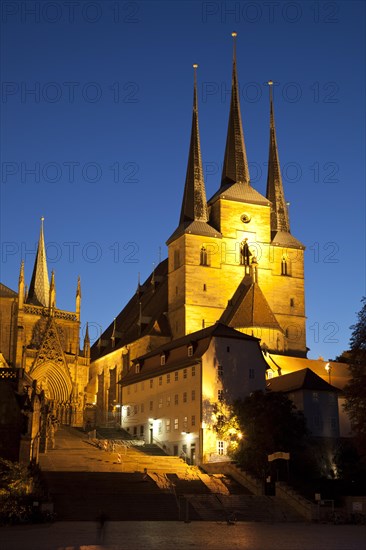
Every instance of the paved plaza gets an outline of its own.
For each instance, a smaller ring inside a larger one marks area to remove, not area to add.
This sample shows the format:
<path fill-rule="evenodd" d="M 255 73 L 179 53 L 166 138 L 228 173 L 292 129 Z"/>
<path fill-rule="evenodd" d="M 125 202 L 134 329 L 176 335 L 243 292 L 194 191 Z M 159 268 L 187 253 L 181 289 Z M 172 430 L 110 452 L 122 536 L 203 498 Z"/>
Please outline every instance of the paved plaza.
<path fill-rule="evenodd" d="M 281 550 L 361 550 L 365 548 L 366 526 L 295 524 L 238 523 L 230 527 L 227 523 L 196 522 L 188 523 L 180 522 L 127 522 L 107 522 L 102 541 L 96 522 L 59 522 L 49 525 L 17 527 L 4 527 L 0 529 L 0 550 L 188 550 L 192 549 L 223 550 L 272 550 L 276 548 Z"/>

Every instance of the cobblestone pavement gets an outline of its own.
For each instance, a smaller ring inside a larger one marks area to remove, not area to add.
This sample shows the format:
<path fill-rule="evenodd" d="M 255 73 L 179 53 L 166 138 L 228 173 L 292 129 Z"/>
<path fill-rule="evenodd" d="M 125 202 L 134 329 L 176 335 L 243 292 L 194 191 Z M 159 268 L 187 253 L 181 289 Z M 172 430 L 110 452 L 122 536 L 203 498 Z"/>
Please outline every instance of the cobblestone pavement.
<path fill-rule="evenodd" d="M 276 548 L 283 550 L 359 550 L 365 549 L 366 526 L 333 525 L 240 523 L 230 526 L 225 523 L 199 522 L 186 523 L 180 522 L 108 522 L 105 526 L 105 531 L 101 538 L 98 524 L 91 522 L 58 522 L 50 525 L 15 527 L 1 527 L 0 532 L 0 550 L 7 550 L 188 550 L 192 549 L 225 550 L 272 550 Z"/>

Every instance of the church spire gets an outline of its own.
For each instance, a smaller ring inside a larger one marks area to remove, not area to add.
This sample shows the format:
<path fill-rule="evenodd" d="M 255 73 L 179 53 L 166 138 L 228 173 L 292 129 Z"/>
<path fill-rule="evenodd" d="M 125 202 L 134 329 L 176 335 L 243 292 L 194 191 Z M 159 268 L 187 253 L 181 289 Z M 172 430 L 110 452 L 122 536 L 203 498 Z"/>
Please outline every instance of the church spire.
<path fill-rule="evenodd" d="M 36 256 L 31 282 L 28 294 L 27 302 L 37 305 L 49 306 L 49 293 L 50 289 L 45 248 L 44 237 L 44 230 L 43 225 L 44 219 L 42 216 L 41 221 L 41 225 L 40 234 Z"/>
<path fill-rule="evenodd" d="M 284 193 L 281 174 L 275 126 L 273 102 L 273 81 L 268 81 L 270 96 L 270 130 L 269 153 L 268 167 L 267 186 L 266 196 L 272 204 L 271 209 L 271 231 L 275 232 L 279 231 L 290 232 L 289 218 Z"/>
<path fill-rule="evenodd" d="M 198 116 L 197 85 L 196 70 L 198 65 L 193 65 L 194 71 L 194 86 L 193 109 L 191 137 L 188 162 L 183 200 L 180 218 L 180 224 L 186 222 L 197 221 L 208 222 L 208 214 L 203 173 L 200 142 Z"/>
<path fill-rule="evenodd" d="M 18 300 L 19 308 L 20 310 L 23 306 L 25 295 L 25 290 L 24 269 L 24 260 L 22 260 L 21 263 L 19 276 L 18 289 Z"/>
<path fill-rule="evenodd" d="M 50 311 L 53 313 L 56 306 L 56 295 L 55 278 L 55 274 L 53 270 L 52 269 L 51 277 L 50 290 L 49 299 L 49 303 Z"/>
<path fill-rule="evenodd" d="M 88 321 L 86 324 L 86 328 L 85 332 L 83 349 L 84 355 L 84 357 L 89 358 L 90 358 L 90 340 L 88 326 Z"/>
<path fill-rule="evenodd" d="M 241 182 L 239 183 L 250 184 L 250 178 L 241 117 L 239 93 L 236 60 L 236 41 L 237 33 L 233 31 L 232 36 L 234 40 L 233 49 L 233 59 L 232 82 L 231 98 L 229 118 L 227 136 L 222 177 L 221 186 L 231 184 Z"/>

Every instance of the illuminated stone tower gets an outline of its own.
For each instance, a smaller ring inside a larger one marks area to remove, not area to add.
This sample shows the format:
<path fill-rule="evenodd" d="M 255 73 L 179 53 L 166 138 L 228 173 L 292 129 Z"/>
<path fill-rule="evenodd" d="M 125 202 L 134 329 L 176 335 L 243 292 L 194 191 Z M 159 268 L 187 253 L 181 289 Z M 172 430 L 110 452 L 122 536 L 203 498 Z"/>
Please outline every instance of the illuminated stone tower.
<path fill-rule="evenodd" d="M 199 136 L 196 79 L 195 73 L 192 131 L 186 180 L 179 226 L 167 242 L 169 251 L 169 281 L 168 310 L 172 333 L 174 338 L 193 332 L 220 320 L 237 329 L 260 338 L 265 349 L 275 352 L 302 356 L 306 355 L 303 254 L 304 246 L 291 235 L 288 215 L 281 177 L 273 109 L 272 82 L 270 82 L 270 131 L 269 160 L 266 197 L 262 195 L 251 186 L 240 107 L 236 53 L 236 33 L 232 33 L 234 40 L 231 101 L 221 184 L 219 189 L 206 205 Z"/>
<path fill-rule="evenodd" d="M 217 255 L 212 256 L 212 250 L 216 250 L 221 239 L 221 234 L 208 223 L 208 214 L 202 164 L 199 132 L 198 115 L 196 65 L 194 65 L 194 85 L 192 127 L 186 178 L 180 218 L 178 227 L 167 241 L 168 249 L 168 309 L 170 326 L 173 338 L 178 338 L 187 334 L 201 329 L 213 323 L 218 319 L 225 304 L 216 290 L 220 288 L 220 266 Z"/>
<path fill-rule="evenodd" d="M 34 267 L 28 294 L 25 293 L 24 272 L 24 263 L 22 262 L 20 271 L 16 309 L 15 337 L 16 345 L 12 362 L 17 368 L 23 368 L 37 383 L 38 387 L 44 390 L 50 409 L 58 418 L 60 422 L 82 427 L 86 388 L 89 380 L 90 342 L 86 342 L 85 352 L 80 350 L 80 307 L 81 295 L 80 280 L 78 280 L 76 295 L 76 312 L 63 311 L 56 307 L 56 290 L 55 275 L 53 271 L 49 281 L 44 238 L 43 217 Z"/>

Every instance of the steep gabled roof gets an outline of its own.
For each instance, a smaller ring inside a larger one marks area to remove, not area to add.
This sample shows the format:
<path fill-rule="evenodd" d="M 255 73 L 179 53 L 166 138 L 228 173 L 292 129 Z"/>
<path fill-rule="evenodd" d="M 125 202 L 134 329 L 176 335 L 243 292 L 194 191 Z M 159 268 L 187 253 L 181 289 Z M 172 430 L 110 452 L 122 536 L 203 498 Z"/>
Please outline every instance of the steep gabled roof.
<path fill-rule="evenodd" d="M 321 391 L 334 392 L 339 392 L 340 390 L 331 385 L 316 374 L 309 368 L 306 368 L 301 370 L 291 373 L 272 378 L 267 381 L 267 389 L 272 391 L 291 392 L 299 390 Z"/>
<path fill-rule="evenodd" d="M 282 331 L 282 330 L 262 291 L 257 283 L 245 284 L 243 281 L 239 286 L 234 294 L 220 320 L 226 323 L 231 327 L 237 328 L 258 327 L 273 328 Z"/>
<path fill-rule="evenodd" d="M 7 298 L 14 298 L 18 296 L 17 292 L 14 291 L 2 283 L 0 283 L 0 297 Z"/>
<path fill-rule="evenodd" d="M 146 335 L 155 335 L 171 337 L 170 325 L 165 314 L 168 310 L 168 292 L 167 288 L 168 282 L 167 276 L 168 266 L 168 260 L 164 259 L 154 270 L 143 284 L 139 286 L 137 291 L 116 318 L 102 334 L 99 340 L 94 343 L 91 349 L 91 358 L 94 360 L 111 352 Z M 112 342 L 112 335 L 114 335 L 114 346 Z"/>

